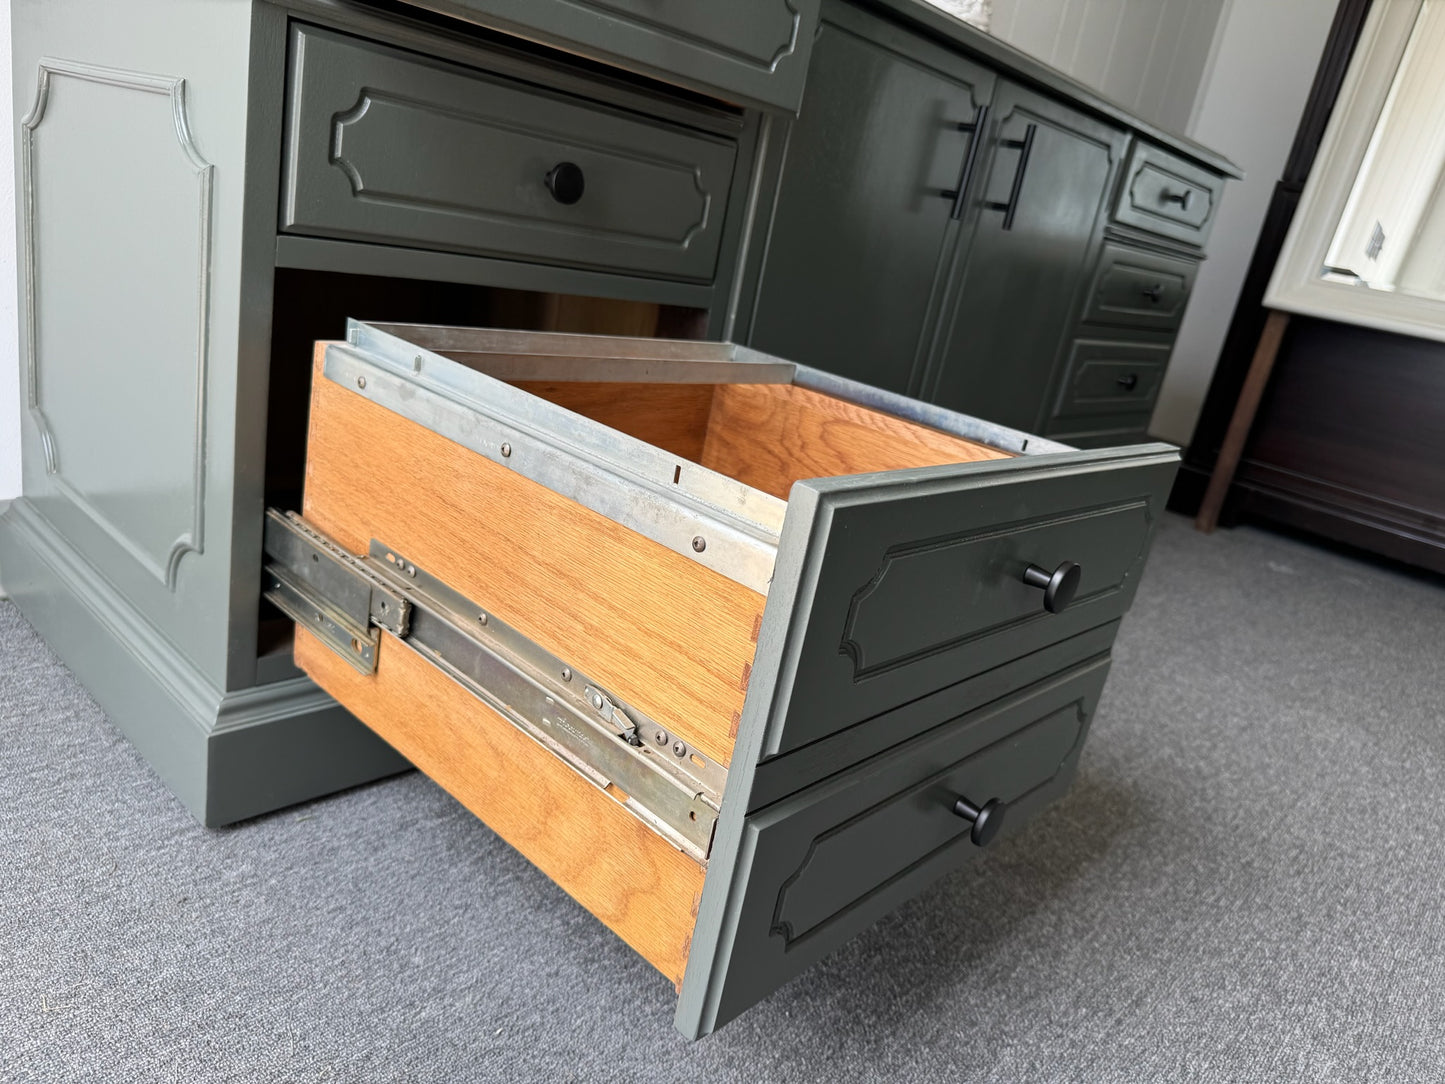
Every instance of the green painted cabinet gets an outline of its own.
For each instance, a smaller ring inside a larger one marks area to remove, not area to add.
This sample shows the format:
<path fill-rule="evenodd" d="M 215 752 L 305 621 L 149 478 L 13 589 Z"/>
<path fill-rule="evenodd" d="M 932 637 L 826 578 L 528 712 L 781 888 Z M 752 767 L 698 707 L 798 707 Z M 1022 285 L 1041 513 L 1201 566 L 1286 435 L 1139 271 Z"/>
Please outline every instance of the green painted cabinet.
<path fill-rule="evenodd" d="M 1199 157 L 1192 161 L 1145 140 L 1139 123 L 1060 78 L 1044 79 L 993 39 L 957 27 L 953 41 L 940 40 L 935 24 L 903 1 L 872 6 L 824 0 L 809 82 L 799 115 L 774 142 L 780 180 L 758 245 L 763 251 L 751 311 L 740 314 L 743 336 L 755 347 L 1021 429 L 1075 435 L 1079 397 L 1064 387 L 1081 376 L 1069 367 L 1073 340 L 1090 334 L 1090 321 L 1141 329 L 1167 352 L 1179 324 L 1227 164 L 1180 140 L 1174 145 Z M 1108 431 L 1099 430 L 1093 443 L 1123 443 L 1144 438 L 1163 365 L 1112 395 Z M 1100 378 L 1097 366 L 1084 375 L 1089 388 Z"/>
<path fill-rule="evenodd" d="M 1008 425 L 1026 429 L 1038 428 L 1058 353 L 1098 243 L 1098 228 L 1127 139 L 1126 133 L 1013 83 L 1002 83 L 996 96 L 988 136 L 993 159 L 971 198 L 977 220 L 949 292 L 953 305 L 940 331 L 941 346 L 923 391 L 928 398 L 951 408 L 974 411 Z"/>
<path fill-rule="evenodd" d="M 941 49 L 917 49 L 901 31 L 847 8 L 836 10 L 820 29 L 801 119 L 792 129 L 768 254 L 765 287 L 754 319 L 753 342 L 780 356 L 805 358 L 811 365 L 895 391 L 908 392 L 916 368 L 925 364 L 939 305 L 935 284 L 959 234 L 953 200 L 943 195 L 954 186 L 978 136 L 958 127 L 973 122 L 993 94 L 995 78 L 990 71 Z"/>

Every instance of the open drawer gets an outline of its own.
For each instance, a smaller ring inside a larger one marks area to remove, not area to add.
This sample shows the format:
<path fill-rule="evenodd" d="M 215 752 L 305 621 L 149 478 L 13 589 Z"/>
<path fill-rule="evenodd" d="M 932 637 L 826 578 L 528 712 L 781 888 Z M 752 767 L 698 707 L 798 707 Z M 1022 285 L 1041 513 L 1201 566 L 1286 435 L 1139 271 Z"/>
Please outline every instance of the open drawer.
<path fill-rule="evenodd" d="M 726 344 L 353 323 L 346 342 L 317 345 L 303 514 L 268 514 L 266 596 L 297 620 L 296 660 L 319 684 L 518 849 L 679 987 L 678 1029 L 692 1038 L 711 1031 L 1057 794 L 1069 780 L 1105 673 L 1114 632 L 1134 593 L 1178 455 L 1163 444 L 1082 452 Z"/>

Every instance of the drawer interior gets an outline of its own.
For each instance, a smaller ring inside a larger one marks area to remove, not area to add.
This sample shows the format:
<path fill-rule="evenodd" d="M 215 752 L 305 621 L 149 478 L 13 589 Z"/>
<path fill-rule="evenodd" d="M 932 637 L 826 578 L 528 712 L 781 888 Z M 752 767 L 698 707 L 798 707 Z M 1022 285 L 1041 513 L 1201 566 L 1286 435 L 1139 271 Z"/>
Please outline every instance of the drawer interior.
<path fill-rule="evenodd" d="M 514 386 L 784 501 L 795 481 L 1011 457 L 1012 453 L 797 385 L 777 383 L 692 384 L 516 381 Z"/>

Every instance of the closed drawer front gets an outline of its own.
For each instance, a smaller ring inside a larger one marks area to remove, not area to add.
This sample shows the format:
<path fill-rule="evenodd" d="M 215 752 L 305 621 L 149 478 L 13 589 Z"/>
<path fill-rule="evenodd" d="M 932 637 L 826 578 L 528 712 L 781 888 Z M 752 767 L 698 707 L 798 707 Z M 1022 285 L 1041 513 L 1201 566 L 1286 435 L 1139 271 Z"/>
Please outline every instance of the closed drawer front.
<path fill-rule="evenodd" d="M 423 6 L 548 43 L 607 62 L 638 70 L 669 82 L 690 86 L 729 100 L 749 101 L 796 111 L 800 101 L 819 5 L 818 0 L 730 0 L 726 3 L 699 3 L 694 0 L 571 0 L 567 3 L 539 3 L 535 0 L 411 0 Z"/>
<path fill-rule="evenodd" d="M 1055 417 L 1068 417 L 1148 411 L 1153 405 L 1169 361 L 1172 345 L 1167 343 L 1120 342 L 1085 339 L 1074 342 L 1064 383 Z"/>
<path fill-rule="evenodd" d="M 603 106 L 459 67 L 426 60 L 375 43 L 303 26 L 293 33 L 286 183 L 281 228 L 294 232 L 595 267 L 702 281 L 712 278 L 736 149 L 733 142 L 616 112 Z"/>
<path fill-rule="evenodd" d="M 753 859 L 745 897 L 739 909 L 733 953 L 745 953 L 749 967 L 734 975 L 720 1002 L 721 1019 L 785 981 L 940 876 L 977 855 L 981 848 L 971 839 L 971 824 L 953 811 L 959 797 L 979 808 L 995 798 L 1004 805 L 1000 830 L 1006 835 L 1063 792 L 1071 780 L 1108 667 L 1107 657 L 1041 683 L 1028 691 L 952 721 L 927 735 L 746 818 L 743 844 Z"/>
<path fill-rule="evenodd" d="M 1223 180 L 1215 174 L 1149 144 L 1137 143 L 1129 163 L 1114 215 L 1118 222 L 1201 247 L 1205 242 L 1211 229 Z"/>
<path fill-rule="evenodd" d="M 1181 260 L 1117 244 L 1105 244 L 1084 318 L 1088 322 L 1172 331 L 1181 323 L 1197 268 L 1195 261 Z"/>

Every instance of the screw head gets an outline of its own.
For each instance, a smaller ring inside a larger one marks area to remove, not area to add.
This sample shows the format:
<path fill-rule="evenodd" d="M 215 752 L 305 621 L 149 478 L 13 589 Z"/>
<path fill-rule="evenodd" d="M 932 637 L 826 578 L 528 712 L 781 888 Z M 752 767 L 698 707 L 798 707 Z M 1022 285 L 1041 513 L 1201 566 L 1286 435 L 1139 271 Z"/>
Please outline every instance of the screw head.
<path fill-rule="evenodd" d="M 504 458 L 509 457 L 512 453 L 512 448 L 510 443 L 504 442 L 500 447 L 501 454 Z"/>
<path fill-rule="evenodd" d="M 601 710 L 603 702 L 601 694 L 594 691 L 590 697 L 590 701 L 594 709 Z"/>
<path fill-rule="evenodd" d="M 364 389 L 366 387 L 367 383 L 365 376 L 358 376 L 356 381 L 358 388 Z"/>
<path fill-rule="evenodd" d="M 488 624 L 489 617 L 487 613 L 483 612 L 479 614 L 477 619 L 479 623 L 484 626 Z"/>
<path fill-rule="evenodd" d="M 668 743 L 670 739 L 667 733 L 659 729 L 655 733 L 654 738 L 657 744 L 665 747 Z"/>
<path fill-rule="evenodd" d="M 705 538 L 701 536 L 695 536 L 692 541 L 692 547 L 694 551 L 700 553 L 705 551 L 707 544 Z"/>
<path fill-rule="evenodd" d="M 573 674 L 569 667 L 562 667 L 561 676 L 564 681 L 571 681 Z"/>
<path fill-rule="evenodd" d="M 673 751 L 676 756 L 680 758 L 685 756 L 687 753 L 687 748 L 683 742 L 679 740 L 673 746 Z"/>

